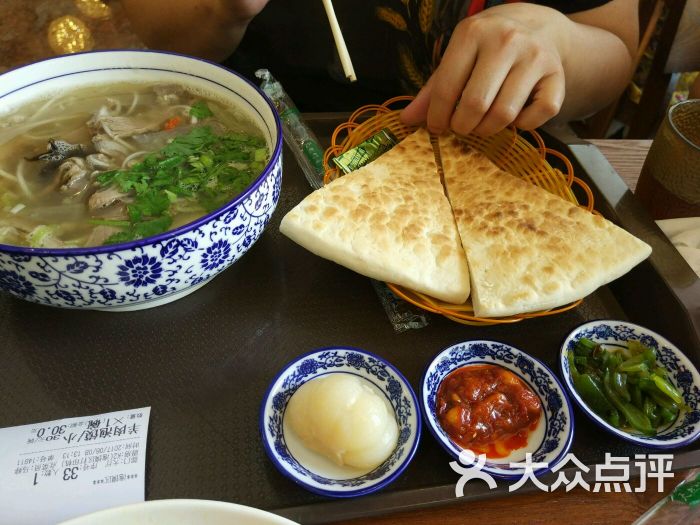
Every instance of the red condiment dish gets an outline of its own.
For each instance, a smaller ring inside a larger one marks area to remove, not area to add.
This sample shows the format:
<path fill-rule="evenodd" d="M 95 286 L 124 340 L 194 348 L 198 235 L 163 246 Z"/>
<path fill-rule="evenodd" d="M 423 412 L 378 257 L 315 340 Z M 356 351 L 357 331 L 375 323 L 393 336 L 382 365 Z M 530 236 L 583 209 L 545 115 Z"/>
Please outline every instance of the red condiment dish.
<path fill-rule="evenodd" d="M 520 479 L 525 471 L 528 457 L 535 475 L 541 475 L 549 471 L 568 454 L 573 440 L 574 425 L 572 409 L 567 395 L 557 378 L 545 364 L 516 348 L 501 342 L 478 340 L 456 344 L 440 352 L 427 367 L 420 385 L 420 406 L 428 429 L 448 453 L 467 466 L 483 461 L 482 472 L 504 479 Z"/>

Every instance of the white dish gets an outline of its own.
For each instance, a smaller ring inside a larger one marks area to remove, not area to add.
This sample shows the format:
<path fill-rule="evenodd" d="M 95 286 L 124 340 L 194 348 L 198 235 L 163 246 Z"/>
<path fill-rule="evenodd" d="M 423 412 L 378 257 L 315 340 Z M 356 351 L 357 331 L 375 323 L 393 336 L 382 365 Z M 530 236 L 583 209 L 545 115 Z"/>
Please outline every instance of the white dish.
<path fill-rule="evenodd" d="M 63 522 L 59 525 L 197 525 L 201 524 L 212 525 L 297 525 L 296 523 L 277 515 L 251 507 L 231 503 L 215 501 L 190 499 L 175 499 L 150 501 L 103 510 Z"/>
<path fill-rule="evenodd" d="M 700 375 L 694 365 L 680 349 L 664 337 L 642 326 L 628 322 L 613 320 L 600 320 L 586 323 L 573 330 L 567 337 L 561 347 L 559 361 L 565 386 L 576 403 L 593 422 L 605 430 L 627 441 L 650 448 L 659 449 L 670 449 L 688 445 L 700 437 Z M 636 340 L 656 351 L 657 359 L 669 372 L 669 379 L 680 392 L 689 410 L 682 411 L 673 423 L 651 436 L 630 432 L 616 428 L 593 411 L 581 397 L 574 387 L 566 352 L 574 349 L 577 341 L 582 338 L 587 338 L 596 343 L 614 347 L 624 347 L 629 340 Z"/>
<path fill-rule="evenodd" d="M 420 388 L 421 406 L 427 427 L 442 447 L 458 460 L 463 449 L 451 439 L 440 424 L 436 412 L 437 392 L 444 378 L 452 372 L 466 365 L 481 364 L 498 365 L 514 373 L 539 397 L 543 411 L 538 427 L 528 436 L 527 446 L 513 451 L 507 458 L 487 459 L 481 470 L 493 476 L 508 479 L 520 479 L 525 471 L 526 453 L 532 453 L 532 462 L 546 464 L 546 467 L 535 469 L 535 475 L 543 475 L 564 459 L 572 445 L 574 430 L 573 413 L 565 391 L 553 373 L 543 363 L 514 347 L 500 342 L 477 340 L 453 345 L 439 353 L 428 366 L 422 379 Z"/>
<path fill-rule="evenodd" d="M 331 347 L 317 350 L 301 356 L 284 367 L 273 381 L 264 398 L 261 410 L 260 425 L 263 442 L 268 456 L 281 473 L 308 490 L 325 496 L 338 497 L 350 497 L 368 494 L 384 487 L 396 479 L 408 465 L 415 454 L 420 438 L 421 424 L 417 399 L 408 381 L 387 361 L 367 351 L 349 347 Z M 398 444 L 387 460 L 369 472 L 335 465 L 329 460 L 305 447 L 284 422 L 284 414 L 290 398 L 299 387 L 308 381 L 330 373 L 350 373 L 368 381 L 379 394 L 385 397 L 395 413 L 399 431 Z"/>

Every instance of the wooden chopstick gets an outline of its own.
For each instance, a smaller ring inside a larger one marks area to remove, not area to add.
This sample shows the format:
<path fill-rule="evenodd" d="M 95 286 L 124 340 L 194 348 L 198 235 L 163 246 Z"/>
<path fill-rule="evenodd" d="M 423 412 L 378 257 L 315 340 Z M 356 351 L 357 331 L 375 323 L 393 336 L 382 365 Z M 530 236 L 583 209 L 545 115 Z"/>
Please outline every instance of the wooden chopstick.
<path fill-rule="evenodd" d="M 330 24 L 335 43 L 345 75 L 352 82 L 357 81 L 351 59 L 348 52 L 340 27 L 337 20 L 331 0 L 323 0 L 323 4 Z"/>

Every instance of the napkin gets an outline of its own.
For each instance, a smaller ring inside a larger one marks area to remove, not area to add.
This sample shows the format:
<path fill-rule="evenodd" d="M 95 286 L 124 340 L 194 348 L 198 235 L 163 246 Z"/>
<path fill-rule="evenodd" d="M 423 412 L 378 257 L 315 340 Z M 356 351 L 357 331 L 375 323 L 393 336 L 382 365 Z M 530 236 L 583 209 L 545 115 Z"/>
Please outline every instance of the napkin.
<path fill-rule="evenodd" d="M 691 217 L 689 218 L 680 218 L 660 220 L 656 221 L 657 224 L 689 264 L 696 274 L 700 277 L 700 217 Z"/>

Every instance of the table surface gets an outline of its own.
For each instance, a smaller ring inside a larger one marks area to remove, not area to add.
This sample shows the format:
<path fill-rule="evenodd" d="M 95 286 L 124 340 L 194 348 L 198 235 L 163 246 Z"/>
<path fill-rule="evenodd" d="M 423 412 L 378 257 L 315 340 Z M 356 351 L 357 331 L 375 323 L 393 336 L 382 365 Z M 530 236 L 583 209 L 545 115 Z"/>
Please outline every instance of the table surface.
<path fill-rule="evenodd" d="M 560 524 L 564 515 L 568 525 L 584 524 L 588 525 L 595 524 L 631 523 L 672 489 L 687 475 L 687 471 L 676 472 L 674 479 L 666 484 L 664 495 L 652 489 L 644 493 L 592 493 L 579 488 L 566 492 L 560 489 L 554 493 L 534 492 L 480 501 L 476 503 L 470 502 L 429 509 L 402 512 L 378 518 L 350 520 L 341 523 L 348 525 L 372 524 L 377 525 L 386 525 L 400 522 L 405 525 L 441 524 L 448 525 L 465 523 L 467 514 L 471 523 L 487 523 L 491 525 L 512 524 L 517 516 L 517 523 L 540 524 Z M 630 188 L 634 190 L 646 155 L 651 144 L 651 140 L 591 140 Z M 546 512 L 542 509 L 556 509 L 556 512 Z"/>
<path fill-rule="evenodd" d="M 620 140 L 599 139 L 587 141 L 596 146 L 603 154 L 632 191 L 636 188 L 637 182 L 643 163 L 652 141 L 650 140 Z"/>

